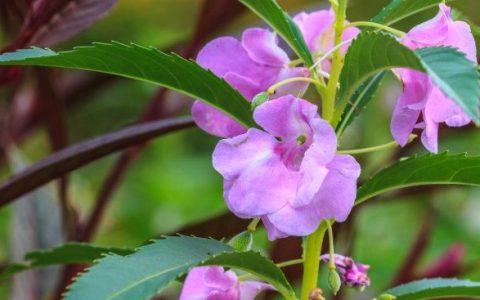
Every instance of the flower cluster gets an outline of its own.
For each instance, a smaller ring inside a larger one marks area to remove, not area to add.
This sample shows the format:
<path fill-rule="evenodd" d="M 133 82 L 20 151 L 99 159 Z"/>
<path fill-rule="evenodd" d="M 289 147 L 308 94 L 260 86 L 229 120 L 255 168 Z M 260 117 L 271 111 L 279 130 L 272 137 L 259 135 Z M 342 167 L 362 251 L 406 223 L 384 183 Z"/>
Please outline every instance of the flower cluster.
<path fill-rule="evenodd" d="M 265 290 L 271 290 L 274 288 L 267 284 L 255 281 L 246 281 L 240 282 L 236 274 L 232 271 L 226 271 L 221 267 L 196 267 L 190 271 L 185 281 L 179 300 L 250 300 L 254 299 L 256 295 Z"/>
<path fill-rule="evenodd" d="M 454 127 L 464 126 L 471 122 L 470 118 L 450 99 L 437 87 L 433 83 L 429 76 L 417 71 L 406 69 L 400 69 L 395 72 L 404 84 L 404 90 L 397 103 L 392 117 L 391 128 L 392 134 L 400 145 L 405 145 L 411 132 L 416 128 L 423 129 L 422 142 L 427 149 L 434 153 L 438 151 L 438 125 L 444 122 L 447 126 Z M 451 16 L 451 9 L 444 4 L 440 4 L 440 13 L 430 21 L 419 25 L 410 30 L 402 41 L 403 44 L 412 49 L 437 46 L 447 46 L 454 47 L 466 54 L 467 58 L 477 64 L 475 41 L 468 24 L 461 21 L 454 21 Z M 420 114 L 423 120 L 419 121 Z"/>

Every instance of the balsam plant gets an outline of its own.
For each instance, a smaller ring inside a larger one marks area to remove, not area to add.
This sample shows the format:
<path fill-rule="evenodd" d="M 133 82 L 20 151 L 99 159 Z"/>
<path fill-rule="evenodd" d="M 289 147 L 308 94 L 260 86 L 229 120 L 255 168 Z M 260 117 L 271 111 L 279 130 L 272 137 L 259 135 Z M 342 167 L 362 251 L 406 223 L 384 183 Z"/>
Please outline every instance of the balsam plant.
<path fill-rule="evenodd" d="M 318 275 L 321 267 L 328 269 L 328 285 L 335 296 L 341 289 L 356 288 L 360 293 L 370 285 L 367 266 L 334 251 L 333 223 L 345 221 L 356 206 L 382 193 L 407 187 L 437 184 L 480 185 L 480 157 L 463 154 L 438 153 L 438 126 L 460 127 L 480 122 L 479 108 L 480 88 L 475 43 L 469 24 L 452 18 L 451 8 L 442 0 L 394 0 L 370 21 L 349 22 L 346 16 L 348 0 L 330 0 L 330 9 L 298 14 L 292 18 L 273 0 L 239 0 L 272 28 L 247 28 L 239 38 L 219 37 L 205 45 L 194 61 L 135 44 L 97 43 L 60 52 L 35 47 L 1 55 L 0 65 L 57 67 L 102 72 L 154 83 L 193 97 L 192 116 L 199 128 L 221 138 L 212 155 L 213 166 L 223 177 L 224 199 L 231 212 L 240 218 L 251 219 L 250 225 L 228 242 L 189 236 L 163 237 L 133 252 L 122 249 L 102 249 L 84 244 L 75 244 L 31 255 L 24 264 L 12 265 L 2 275 L 7 276 L 30 268 L 61 263 L 81 263 L 99 258 L 95 264 L 79 276 L 64 295 L 64 299 L 151 299 L 175 280 L 183 283 L 180 300 L 213 299 L 251 300 L 264 290 L 275 291 L 285 299 L 326 299 L 329 292 L 320 290 Z M 386 72 L 392 72 L 403 85 L 403 91 L 392 112 L 391 132 L 395 141 L 387 144 L 349 150 L 341 148 L 344 133 L 373 97 Z M 375 299 L 431 299 L 441 297 L 479 297 L 480 284 L 467 280 L 440 278 L 416 281 L 381 293 Z M 431 154 L 411 157 L 386 168 L 359 187 L 357 183 L 362 167 L 354 156 L 418 142 L 414 133 L 420 133 L 419 140 Z M 270 241 L 296 235 L 304 238 L 303 255 L 297 259 L 275 264 L 268 258 L 252 250 L 252 235 L 261 224 L 265 227 Z M 419 12 L 438 7 L 438 13 L 434 18 L 404 33 L 393 26 L 399 21 Z M 303 274 L 300 290 L 296 292 L 280 268 L 303 263 Z M 3 194 L 5 204 L 17 196 L 12 192 Z M 45 182 L 29 181 L 26 189 L 32 189 Z M 322 253 L 322 243 L 328 239 L 329 253 Z M 281 38 L 292 49 L 283 49 L 278 45 Z M 87 251 L 89 255 L 79 256 L 72 249 Z"/>

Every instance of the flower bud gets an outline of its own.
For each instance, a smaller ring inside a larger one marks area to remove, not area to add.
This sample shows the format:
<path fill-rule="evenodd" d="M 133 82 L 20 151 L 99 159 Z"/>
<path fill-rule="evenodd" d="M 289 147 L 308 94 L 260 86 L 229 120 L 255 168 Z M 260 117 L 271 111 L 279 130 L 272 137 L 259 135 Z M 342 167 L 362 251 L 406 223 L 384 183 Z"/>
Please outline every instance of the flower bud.
<path fill-rule="evenodd" d="M 328 276 L 328 282 L 329 286 L 332 291 L 333 294 L 336 295 L 340 289 L 341 287 L 342 282 L 340 276 L 335 269 L 330 269 Z"/>
<path fill-rule="evenodd" d="M 362 290 L 370 285 L 370 280 L 367 273 L 369 266 L 367 265 L 357 263 L 353 261 L 350 257 L 346 257 L 341 255 L 335 254 L 334 257 L 334 263 L 342 282 L 348 286 L 356 288 Z M 330 259 L 329 254 L 325 254 L 320 258 L 325 262 L 329 262 Z"/>
<path fill-rule="evenodd" d="M 248 231 L 245 231 L 238 234 L 231 239 L 228 244 L 238 251 L 247 251 L 251 249 L 253 242 L 253 236 L 252 232 Z"/>
<path fill-rule="evenodd" d="M 259 106 L 265 102 L 269 100 L 269 95 L 267 92 L 263 92 L 258 94 L 257 94 L 253 99 L 251 103 L 251 109 L 254 110 Z"/>
<path fill-rule="evenodd" d="M 388 294 L 383 294 L 381 295 L 377 298 L 373 299 L 376 300 L 392 300 L 396 299 L 396 297 L 392 295 Z"/>

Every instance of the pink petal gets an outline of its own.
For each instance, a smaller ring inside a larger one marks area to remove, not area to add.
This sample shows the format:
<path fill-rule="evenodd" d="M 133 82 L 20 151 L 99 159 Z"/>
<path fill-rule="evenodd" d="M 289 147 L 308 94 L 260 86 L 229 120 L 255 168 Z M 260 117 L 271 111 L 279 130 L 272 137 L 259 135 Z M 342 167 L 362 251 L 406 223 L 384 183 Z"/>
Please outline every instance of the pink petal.
<path fill-rule="evenodd" d="M 427 116 L 424 116 L 424 120 L 425 128 L 423 132 L 422 131 L 421 140 L 426 149 L 433 153 L 437 153 L 438 151 L 438 126 L 440 125 Z"/>
<path fill-rule="evenodd" d="M 467 125 L 471 120 L 463 111 L 458 105 L 444 95 L 442 91 L 438 88 L 434 87 L 428 99 L 425 109 L 424 114 L 428 116 L 433 121 L 437 123 L 441 123 L 446 122 L 448 126 L 455 127 L 459 127 Z"/>
<path fill-rule="evenodd" d="M 277 67 L 282 67 L 289 62 L 288 56 L 278 45 L 276 34 L 267 30 L 259 28 L 252 28 L 245 30 L 242 36 L 242 44 L 244 49 L 245 49 L 252 60 L 260 64 Z"/>
<path fill-rule="evenodd" d="M 295 22 L 299 27 L 303 35 L 308 47 L 311 52 L 316 52 L 320 50 L 327 50 L 331 48 L 333 44 L 333 35 L 329 38 L 323 39 L 329 41 L 328 49 L 321 48 L 321 43 L 322 35 L 328 34 L 333 28 L 333 24 L 335 17 L 335 15 L 332 9 L 328 10 L 321 10 L 308 14 L 303 12 L 295 16 L 294 19 Z"/>
<path fill-rule="evenodd" d="M 230 209 L 240 217 L 259 217 L 277 210 L 283 206 L 290 199 L 294 196 L 298 178 L 298 174 L 287 169 L 279 155 L 275 153 L 275 148 L 278 143 L 275 138 L 257 129 L 249 129 L 247 133 L 230 139 L 226 139 L 219 142 L 213 154 L 213 166 L 229 182 L 225 191 L 225 198 Z"/>
<path fill-rule="evenodd" d="M 360 166 L 352 156 L 346 155 L 336 155 L 332 162 L 328 166 L 329 172 L 323 183 L 321 188 L 316 197 L 313 204 L 320 219 L 325 219 L 334 218 L 336 221 L 341 222 L 345 221 L 353 207 L 356 195 L 357 187 L 357 183 L 356 183 L 361 171 Z"/>
<path fill-rule="evenodd" d="M 320 223 L 321 219 L 315 211 L 314 207 L 310 206 L 306 206 L 298 208 L 294 208 L 289 205 L 285 205 L 284 207 L 277 211 L 267 216 L 272 225 L 276 227 L 276 229 L 288 235 L 297 236 L 306 236 L 310 234 L 316 230 Z"/>
<path fill-rule="evenodd" d="M 285 233 L 280 231 L 269 221 L 268 217 L 262 217 L 262 221 L 267 232 L 268 238 L 270 241 L 274 241 L 274 240 L 288 237 L 288 234 Z"/>
<path fill-rule="evenodd" d="M 299 81 L 284 85 L 277 89 L 274 96 L 276 98 L 283 96 L 290 95 L 296 96 L 297 98 L 303 96 L 307 89 L 310 84 L 306 82 Z M 307 68 L 283 68 L 280 72 L 276 82 L 279 82 L 289 78 L 298 77 L 309 77 L 309 72 Z"/>
<path fill-rule="evenodd" d="M 192 107 L 192 116 L 194 120 L 198 127 L 207 132 L 213 135 L 224 137 L 230 137 L 238 135 L 244 133 L 247 129 L 223 113 L 202 102 L 197 100 L 194 103 Z"/>
<path fill-rule="evenodd" d="M 272 135 L 276 137 L 280 137 L 283 141 L 295 141 L 298 137 L 302 135 L 307 138 L 311 137 L 312 133 L 308 122 L 312 119 L 318 116 L 316 106 L 304 100 L 290 96 L 284 96 L 267 102 L 257 107 L 254 113 L 254 120 L 263 128 Z"/>
<path fill-rule="evenodd" d="M 222 267 L 195 267 L 189 272 L 184 284 L 179 300 L 192 300 L 215 299 L 215 296 L 222 296 L 216 299 L 235 300 L 239 298 L 239 292 L 236 286 L 237 282 L 237 277 L 233 272 L 229 271 L 225 272 Z"/>
<path fill-rule="evenodd" d="M 238 300 L 252 300 L 261 292 L 265 290 L 274 290 L 274 289 L 271 285 L 260 282 L 254 281 L 244 281 L 246 282 L 241 282 L 239 287 L 240 291 L 240 299 Z"/>
<path fill-rule="evenodd" d="M 407 39 L 419 44 L 419 47 L 424 47 L 429 46 L 440 45 L 444 41 L 448 34 L 449 30 L 449 22 L 451 21 L 450 14 L 450 9 L 444 5 L 440 5 L 440 12 L 432 19 L 428 21 L 418 25 L 410 30 L 407 35 Z"/>

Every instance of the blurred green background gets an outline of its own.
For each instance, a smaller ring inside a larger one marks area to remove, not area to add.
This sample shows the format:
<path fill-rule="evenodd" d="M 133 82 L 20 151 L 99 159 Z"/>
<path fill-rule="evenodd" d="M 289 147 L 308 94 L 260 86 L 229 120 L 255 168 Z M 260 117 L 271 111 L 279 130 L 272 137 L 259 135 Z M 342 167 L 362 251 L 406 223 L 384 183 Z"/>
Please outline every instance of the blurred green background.
<path fill-rule="evenodd" d="M 221 177 L 211 167 L 211 153 L 218 140 L 195 128 L 157 139 L 150 144 L 131 168 L 113 200 L 94 242 L 99 245 L 137 247 L 151 239 L 227 212 L 221 193 Z M 348 248 L 356 261 L 371 265 L 372 287 L 367 291 L 367 295 L 380 291 L 389 285 L 409 251 L 424 220 L 430 217 L 434 224 L 426 253 L 420 265 L 426 266 L 443 254 L 452 244 L 459 243 L 465 246 L 466 254 L 462 262 L 471 269 L 462 276 L 480 280 L 480 202 L 478 189 L 449 187 L 403 196 L 385 196 L 360 207 L 353 224 L 355 235 L 346 243 L 338 245 L 338 253 Z M 161 49 L 166 49 L 191 37 L 203 0 L 121 0 L 111 14 L 86 32 L 56 49 L 64 49 L 97 41 L 110 41 L 133 42 L 143 45 L 153 45 Z M 68 111 L 68 129 L 72 143 L 119 129 L 134 122 L 158 87 L 147 84 L 121 79 L 103 88 L 84 104 L 80 104 Z M 389 120 L 393 104 L 400 88 L 394 78 L 388 78 L 375 100 L 349 130 L 342 142 L 342 147 L 349 148 L 380 144 L 390 141 Z M 89 165 L 73 173 L 69 192 L 76 206 L 80 208 L 83 216 L 89 209 L 105 177 L 117 155 L 113 155 Z M 480 155 L 480 130 L 463 130 L 443 130 L 440 149 Z M 21 146 L 21 150 L 31 163 L 50 154 L 44 129 L 38 129 Z M 350 0 L 349 19 L 353 21 L 370 19 L 388 0 Z M 373 155 L 360 156 L 364 180 L 391 162 L 397 151 L 393 150 Z M 2 208 L 0 212 L 0 262 L 10 258 L 10 208 Z M 252 13 L 245 13 L 216 35 L 238 35 L 245 26 L 262 24 Z M 302 11 L 311 11 L 326 4 L 321 1 L 283 0 L 278 2 L 292 14 Z M 452 3 L 474 22 L 480 23 L 480 2 L 473 0 L 459 0 Z M 430 17 L 436 12 L 431 11 L 398 24 L 405 31 L 415 23 Z M 5 283 L 0 286 L 0 299 L 7 299 L 9 284 Z M 404 155 L 425 152 L 419 145 L 410 149 Z M 258 238 L 260 248 L 264 247 L 265 239 L 263 231 Z"/>

